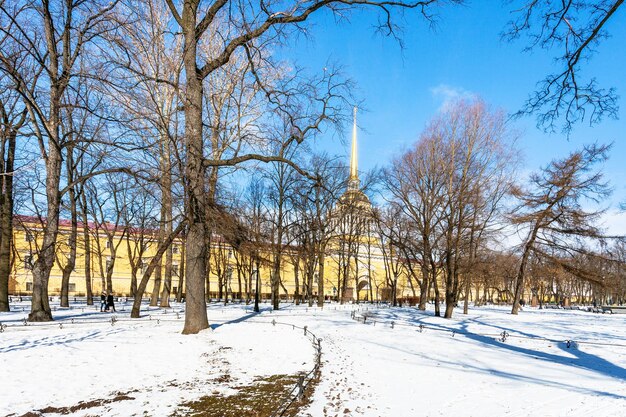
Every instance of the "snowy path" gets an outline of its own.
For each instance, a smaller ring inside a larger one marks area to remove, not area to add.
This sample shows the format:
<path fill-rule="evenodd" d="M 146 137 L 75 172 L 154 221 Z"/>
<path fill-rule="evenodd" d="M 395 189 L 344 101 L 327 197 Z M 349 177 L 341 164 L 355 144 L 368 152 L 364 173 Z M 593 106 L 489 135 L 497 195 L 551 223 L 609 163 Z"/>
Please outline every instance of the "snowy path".
<path fill-rule="evenodd" d="M 55 315 L 66 318 L 64 327 L 10 327 L 0 335 L 0 368 L 9 370 L 0 390 L 0 415 L 19 415 L 48 406 L 69 407 L 86 400 L 110 399 L 121 393 L 127 398 L 70 414 L 75 416 L 98 415 L 133 415 L 170 416 L 185 401 L 216 393 L 229 394 L 235 386 L 252 383 L 257 376 L 297 373 L 312 368 L 314 353 L 309 340 L 290 327 L 268 325 L 272 319 L 307 327 L 322 340 L 322 376 L 309 405 L 299 413 L 300 417 L 354 417 L 471 416 L 588 416 L 619 417 L 626 415 L 626 315 L 597 315 L 575 311 L 527 310 L 516 316 L 509 315 L 506 308 L 486 307 L 471 310 L 469 317 L 457 312 L 451 321 L 433 317 L 432 312 L 420 312 L 413 309 L 383 309 L 371 311 L 366 325 L 351 319 L 352 306 L 327 306 L 324 310 L 286 305 L 278 312 L 265 311 L 258 316 L 238 305 L 224 307 L 214 304 L 208 310 L 213 329 L 194 336 L 181 336 L 182 319 L 153 312 L 153 320 L 140 322 L 121 321 L 113 326 L 101 320 L 105 316 L 91 312 L 59 311 Z M 18 326 L 23 312 L 0 315 L 0 321 Z M 70 325 L 70 316 L 79 321 L 91 317 L 100 322 Z M 511 335 L 503 342 L 497 339 L 502 330 Z M 563 340 L 580 342 L 568 349 Z M 588 344 L 584 342 L 597 342 L 610 345 Z M 420 333 L 418 325 L 427 326 Z"/>
<path fill-rule="evenodd" d="M 413 310 L 382 310 L 368 322 L 377 321 L 376 325 L 364 325 L 351 320 L 348 313 L 313 312 L 315 325 L 311 326 L 325 341 L 323 377 L 312 405 L 302 415 L 319 416 L 447 416 L 456 414 L 467 416 L 525 416 L 537 413 L 547 416 L 585 416 L 589 415 L 626 416 L 626 347 L 597 346 L 581 344 L 576 348 L 567 348 L 565 343 L 510 337 L 503 343 L 492 337 L 459 333 L 465 331 L 483 334 L 497 334 L 504 329 L 513 335 L 521 335 L 560 339 L 591 340 L 626 344 L 625 316 L 602 316 L 571 312 L 529 312 L 513 318 L 501 309 L 479 309 L 467 318 L 459 314 L 454 320 L 444 320 Z M 398 326 L 409 322 L 458 332 L 425 330 L 421 334 L 416 327 Z M 390 323 L 393 319 L 396 325 L 392 330 Z"/>

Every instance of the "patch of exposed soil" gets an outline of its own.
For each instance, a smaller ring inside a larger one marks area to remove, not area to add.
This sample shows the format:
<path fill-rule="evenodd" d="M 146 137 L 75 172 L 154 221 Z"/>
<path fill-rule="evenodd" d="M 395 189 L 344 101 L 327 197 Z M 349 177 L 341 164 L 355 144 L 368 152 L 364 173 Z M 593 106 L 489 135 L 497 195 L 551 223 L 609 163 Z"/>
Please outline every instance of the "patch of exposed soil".
<path fill-rule="evenodd" d="M 123 393 L 119 392 L 115 394 L 115 396 L 111 398 L 90 400 L 91 401 L 82 401 L 75 405 L 66 407 L 54 407 L 50 406 L 37 410 L 29 412 L 18 417 L 41 417 L 47 414 L 59 414 L 66 415 L 74 413 L 78 411 L 97 407 L 116 402 L 128 400 L 132 400 L 135 398 L 128 395 L 129 394 L 137 391 L 130 391 Z"/>
<path fill-rule="evenodd" d="M 192 416 L 201 417 L 270 417 L 280 408 L 285 405 L 292 397 L 292 390 L 297 383 L 299 375 L 275 375 L 264 378 L 257 378 L 251 385 L 236 387 L 237 393 L 229 396 L 223 396 L 218 394 L 204 397 L 199 400 L 181 404 L 181 409 L 172 415 L 172 417 Z M 312 394 L 319 380 L 319 370 L 307 386 L 302 400 L 293 401 L 283 415 L 287 417 L 294 417 L 300 409 L 309 403 Z"/>

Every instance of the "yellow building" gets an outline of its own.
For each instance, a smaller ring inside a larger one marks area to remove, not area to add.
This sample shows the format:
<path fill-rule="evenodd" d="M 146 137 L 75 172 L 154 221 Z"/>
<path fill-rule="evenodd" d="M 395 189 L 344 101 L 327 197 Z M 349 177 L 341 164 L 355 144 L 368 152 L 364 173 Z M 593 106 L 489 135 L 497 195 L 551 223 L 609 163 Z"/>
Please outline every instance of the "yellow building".
<path fill-rule="evenodd" d="M 97 294 L 106 289 L 106 271 L 114 256 L 115 259 L 112 276 L 113 292 L 122 295 L 129 295 L 132 273 L 131 261 L 141 262 L 137 272 L 140 280 L 141 273 L 155 254 L 157 230 L 140 230 L 125 231 L 110 224 L 97 226 L 90 222 L 88 226 L 91 251 L 90 262 L 93 294 Z M 34 257 L 42 240 L 42 225 L 37 217 L 14 216 L 12 269 L 9 279 L 9 293 L 17 295 L 22 294 L 30 294 L 32 290 L 32 270 Z M 62 270 L 69 252 L 68 239 L 71 229 L 70 221 L 60 220 L 57 243 L 56 260 L 51 272 L 49 282 L 49 295 L 58 295 L 61 289 Z M 82 296 L 86 295 L 85 250 L 85 241 L 82 234 L 83 224 L 79 223 L 76 260 L 70 279 L 69 290 L 70 296 Z M 180 270 L 182 241 L 174 241 L 172 248 L 173 258 L 173 281 L 177 281 Z M 136 255 L 138 246 L 146 247 L 140 259 Z M 173 288 L 179 289 L 174 282 Z"/>
<path fill-rule="evenodd" d="M 389 298 L 389 278 L 391 274 L 388 260 L 384 256 L 372 224 L 372 206 L 368 198 L 360 189 L 358 173 L 356 115 L 355 109 L 348 187 L 337 203 L 333 222 L 338 222 L 339 236 L 331 242 L 325 260 L 324 295 L 330 298 L 342 295 L 344 300 L 380 300 Z M 97 225 L 89 223 L 88 227 L 91 251 L 90 259 L 92 292 L 97 295 L 106 288 L 107 267 L 113 262 L 111 281 L 113 291 L 118 295 L 130 297 L 134 264 L 138 281 L 156 251 L 157 230 L 124 230 L 111 224 Z M 209 296 L 213 298 L 220 297 L 241 298 L 254 293 L 253 277 L 256 271 L 250 260 L 230 246 L 218 236 L 214 236 L 211 245 L 211 266 L 207 283 Z M 9 282 L 9 293 L 15 295 L 29 295 L 32 290 L 32 267 L 33 257 L 41 243 L 41 225 L 36 217 L 15 216 L 14 226 L 12 267 Z M 61 290 L 62 271 L 69 249 L 67 242 L 71 227 L 69 221 L 61 221 L 57 247 L 57 259 L 51 272 L 49 283 L 49 295 L 59 295 Z M 83 235 L 83 225 L 79 223 L 76 264 L 70 277 L 69 292 L 70 297 L 85 296 L 87 291 L 85 267 L 85 243 Z M 293 264 L 293 248 L 287 248 L 281 266 L 281 297 L 291 299 L 296 293 L 296 277 Z M 181 287 L 184 264 L 183 258 L 184 242 L 177 240 L 172 245 L 172 276 L 171 297 L 175 296 Z M 264 298 L 270 297 L 271 265 L 262 264 L 259 272 L 260 292 Z M 399 274 L 397 297 L 412 295 L 404 274 Z M 316 273 L 311 296 L 316 296 L 319 278 Z M 149 296 L 153 289 L 154 281 L 153 276 L 144 296 Z M 302 277 L 297 292 L 303 295 Z"/>

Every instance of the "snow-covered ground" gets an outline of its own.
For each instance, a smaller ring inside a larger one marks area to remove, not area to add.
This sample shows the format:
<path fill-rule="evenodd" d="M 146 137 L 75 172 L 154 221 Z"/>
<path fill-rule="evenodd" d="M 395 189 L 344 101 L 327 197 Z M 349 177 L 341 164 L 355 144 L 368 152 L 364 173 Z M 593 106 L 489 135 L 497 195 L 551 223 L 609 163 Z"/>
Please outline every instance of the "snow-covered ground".
<path fill-rule="evenodd" d="M 0 313 L 0 321 L 8 326 L 0 336 L 0 366 L 5 372 L 0 393 L 0 415 L 20 415 L 47 407 L 73 407 L 82 401 L 105 400 L 125 395 L 121 401 L 103 401 L 98 407 L 75 411 L 72 415 L 171 415 L 183 402 L 213 394 L 231 394 L 235 387 L 252 383 L 256 377 L 309 371 L 314 364 L 314 348 L 301 331 L 288 326 L 270 325 L 271 320 L 305 326 L 322 339 L 322 367 L 320 381 L 307 408 L 300 411 L 300 416 L 381 416 L 385 417 L 457 415 L 470 416 L 589 416 L 626 416 L 626 315 L 603 315 L 567 310 L 527 310 L 511 317 L 507 308 L 485 307 L 472 309 L 467 317 L 456 311 L 452 321 L 434 317 L 431 311 L 422 312 L 409 308 L 400 309 L 328 305 L 323 309 L 286 305 L 279 311 L 254 315 L 246 306 L 211 304 L 208 315 L 213 329 L 193 336 L 182 336 L 182 306 L 163 311 L 148 311 L 140 321 L 127 320 L 127 311 L 114 314 L 118 321 L 110 325 L 112 315 L 78 307 L 54 313 L 60 319 L 52 325 L 22 325 L 25 312 Z M 353 309 L 358 317 L 367 314 L 365 324 L 352 318 Z"/>

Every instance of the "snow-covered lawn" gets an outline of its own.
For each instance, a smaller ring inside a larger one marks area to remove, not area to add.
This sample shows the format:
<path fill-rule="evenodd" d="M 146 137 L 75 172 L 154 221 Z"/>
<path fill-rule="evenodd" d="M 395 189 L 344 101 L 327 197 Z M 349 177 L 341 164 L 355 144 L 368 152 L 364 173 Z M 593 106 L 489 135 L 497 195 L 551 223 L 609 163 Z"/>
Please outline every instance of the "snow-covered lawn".
<path fill-rule="evenodd" d="M 214 329 L 192 336 L 182 336 L 182 306 L 166 311 L 149 311 L 139 322 L 127 319 L 128 312 L 116 312 L 117 323 L 110 324 L 112 315 L 78 308 L 54 312 L 59 320 L 51 325 L 22 326 L 21 321 L 26 312 L 0 313 L 0 322 L 9 325 L 0 336 L 0 366 L 5 372 L 0 393 L 0 415 L 20 415 L 47 407 L 72 407 L 82 401 L 105 400 L 125 395 L 121 401 L 104 401 L 99 407 L 76 411 L 73 415 L 136 415 L 167 416 L 182 409 L 179 404 L 208 395 L 233 393 L 235 387 L 250 384 L 258 377 L 306 372 L 313 367 L 315 353 L 309 339 L 298 329 L 270 324 L 271 320 L 305 326 L 322 339 L 322 375 L 309 405 L 299 413 L 303 416 L 392 416 L 530 416 L 626 416 L 626 315 L 601 315 L 576 311 L 528 309 L 512 317 L 507 308 L 485 307 L 472 309 L 467 317 L 456 311 L 452 321 L 434 317 L 432 311 L 422 312 L 408 308 L 400 309 L 328 305 L 323 310 L 287 304 L 279 311 L 252 315 L 249 306 L 211 304 L 208 315 Z M 350 318 L 354 310 L 367 316 L 366 325 Z M 505 330 L 508 334 L 504 342 L 501 333 Z"/>

